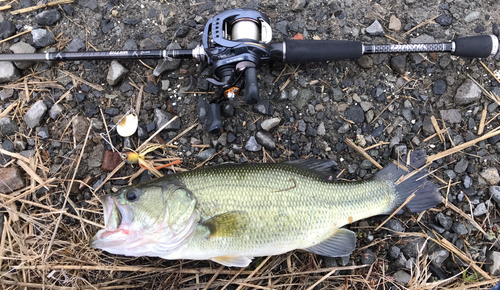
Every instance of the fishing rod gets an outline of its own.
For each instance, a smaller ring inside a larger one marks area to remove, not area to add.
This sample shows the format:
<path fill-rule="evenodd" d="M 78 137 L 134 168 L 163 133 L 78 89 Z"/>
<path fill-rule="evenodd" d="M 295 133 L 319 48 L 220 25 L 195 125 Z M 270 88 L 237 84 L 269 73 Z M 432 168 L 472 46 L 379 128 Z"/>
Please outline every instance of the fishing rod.
<path fill-rule="evenodd" d="M 82 52 L 63 52 L 16 54 L 0 54 L 0 61 L 52 61 L 146 59 L 163 59 L 154 70 L 154 76 L 160 76 L 164 63 L 174 59 L 195 59 L 206 62 L 212 67 L 213 78 L 206 78 L 209 83 L 218 88 L 214 97 L 209 103 L 205 125 L 207 131 L 211 133 L 219 133 L 222 128 L 220 105 L 223 101 L 237 96 L 243 91 L 244 101 L 248 104 L 255 104 L 259 99 L 259 89 L 256 71 L 270 62 L 299 63 L 321 62 L 351 59 L 356 59 L 364 55 L 382 53 L 401 53 L 446 52 L 457 56 L 469 58 L 483 58 L 494 56 L 499 50 L 499 41 L 495 35 L 484 35 L 456 38 L 450 42 L 442 43 L 394 44 L 383 45 L 365 44 L 359 41 L 331 40 L 288 40 L 272 43 L 272 31 L 269 18 L 263 13 L 249 9 L 232 9 L 216 15 L 209 19 L 204 28 L 202 43 L 193 49 L 133 50 L 92 51 Z"/>

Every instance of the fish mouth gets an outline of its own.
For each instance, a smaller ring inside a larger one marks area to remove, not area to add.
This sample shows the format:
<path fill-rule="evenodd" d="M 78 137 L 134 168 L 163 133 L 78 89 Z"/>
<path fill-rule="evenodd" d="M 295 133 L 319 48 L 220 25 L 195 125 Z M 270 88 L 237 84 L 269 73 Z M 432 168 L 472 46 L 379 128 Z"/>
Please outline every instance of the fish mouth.
<path fill-rule="evenodd" d="M 122 239 L 125 234 L 125 236 L 130 234 L 129 228 L 130 224 L 133 219 L 133 213 L 129 205 L 121 205 L 114 200 L 111 195 L 107 194 L 99 198 L 103 204 L 104 224 L 105 228 L 100 230 L 90 239 L 90 246 L 94 248 L 102 248 L 106 240 L 115 240 L 115 237 Z"/>

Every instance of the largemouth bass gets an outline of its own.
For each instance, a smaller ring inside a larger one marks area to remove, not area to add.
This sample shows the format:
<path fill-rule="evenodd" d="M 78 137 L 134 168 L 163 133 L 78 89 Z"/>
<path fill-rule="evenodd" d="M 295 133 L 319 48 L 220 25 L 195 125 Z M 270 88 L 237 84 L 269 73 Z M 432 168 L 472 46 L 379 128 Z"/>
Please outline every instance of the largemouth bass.
<path fill-rule="evenodd" d="M 374 215 L 391 214 L 413 193 L 417 194 L 406 206 L 413 213 L 431 208 L 441 202 L 441 196 L 436 185 L 425 178 L 426 171 L 414 172 L 403 179 L 408 172 L 425 164 L 426 156 L 423 151 L 412 152 L 410 164 L 392 163 L 377 173 L 372 180 L 356 182 L 334 182 L 327 173 L 333 163 L 321 160 L 302 160 L 272 164 L 231 164 L 174 174 L 133 186 L 126 187 L 115 193 L 102 196 L 105 229 L 98 231 L 91 241 L 91 246 L 111 253 L 132 256 L 153 256 L 169 259 L 210 259 L 223 265 L 243 267 L 248 265 L 254 257 L 281 254 L 298 248 L 321 255 L 334 257 L 350 255 L 356 247 L 356 234 L 342 226 Z"/>

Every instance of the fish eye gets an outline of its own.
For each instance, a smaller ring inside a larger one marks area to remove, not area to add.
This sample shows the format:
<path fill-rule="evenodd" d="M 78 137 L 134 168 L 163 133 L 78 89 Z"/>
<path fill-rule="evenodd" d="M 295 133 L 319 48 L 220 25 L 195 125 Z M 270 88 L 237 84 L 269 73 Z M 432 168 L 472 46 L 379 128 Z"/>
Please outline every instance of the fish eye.
<path fill-rule="evenodd" d="M 138 200 L 140 196 L 140 194 L 139 190 L 133 188 L 129 190 L 125 193 L 125 195 L 126 199 L 131 202 L 134 202 Z"/>

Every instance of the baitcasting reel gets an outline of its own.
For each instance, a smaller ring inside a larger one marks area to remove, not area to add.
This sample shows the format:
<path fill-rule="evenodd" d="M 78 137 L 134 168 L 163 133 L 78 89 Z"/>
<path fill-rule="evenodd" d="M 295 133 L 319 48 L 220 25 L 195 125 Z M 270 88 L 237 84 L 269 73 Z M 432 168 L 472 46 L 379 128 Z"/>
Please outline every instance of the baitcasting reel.
<path fill-rule="evenodd" d="M 269 44 L 272 38 L 272 33 L 268 17 L 258 11 L 239 9 L 233 9 L 219 14 L 211 18 L 204 28 L 203 41 L 203 48 L 207 58 L 207 62 L 212 65 L 213 75 L 218 79 L 208 78 L 207 81 L 219 88 L 216 92 L 216 96 L 210 101 L 210 108 L 207 112 L 206 130 L 211 133 L 218 133 L 222 128 L 222 121 L 220 111 L 220 103 L 226 98 L 233 99 L 244 87 L 244 101 L 248 104 L 255 104 L 259 99 L 259 91 L 257 79 L 257 70 L 268 63 L 271 55 L 271 50 Z"/>
<path fill-rule="evenodd" d="M 203 36 L 203 43 L 192 49 L 181 49 L 109 51 L 65 52 L 20 54 L 0 54 L 0 61 L 35 61 L 58 60 L 62 61 L 79 60 L 142 59 L 162 59 L 166 62 L 172 59 L 181 59 L 194 58 L 211 64 L 214 77 L 206 80 L 213 86 L 218 87 L 214 98 L 210 101 L 205 124 L 207 130 L 211 133 L 219 133 L 222 128 L 222 121 L 220 109 L 220 103 L 224 100 L 234 98 L 244 89 L 244 101 L 249 104 L 255 104 L 259 98 L 259 91 L 257 79 L 257 70 L 269 62 L 296 63 L 322 62 L 349 59 L 356 59 L 366 54 L 395 53 L 447 52 L 453 55 L 470 58 L 482 58 L 493 56 L 498 52 L 499 44 L 498 38 L 494 35 L 483 35 L 457 38 L 449 42 L 441 43 L 393 44 L 376 45 L 372 44 L 364 44 L 359 41 L 331 40 L 286 40 L 282 42 L 271 43 L 272 33 L 268 17 L 258 11 L 247 9 L 233 9 L 221 13 L 211 18 L 205 26 Z M 158 77 L 161 71 L 155 69 L 154 74 Z"/>

